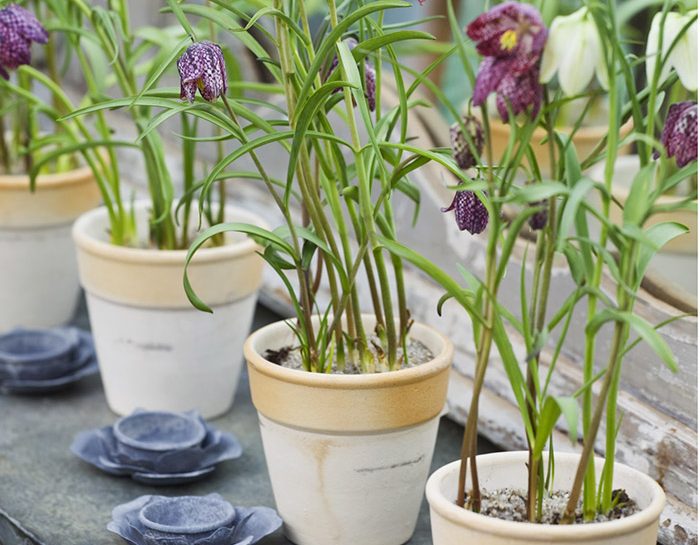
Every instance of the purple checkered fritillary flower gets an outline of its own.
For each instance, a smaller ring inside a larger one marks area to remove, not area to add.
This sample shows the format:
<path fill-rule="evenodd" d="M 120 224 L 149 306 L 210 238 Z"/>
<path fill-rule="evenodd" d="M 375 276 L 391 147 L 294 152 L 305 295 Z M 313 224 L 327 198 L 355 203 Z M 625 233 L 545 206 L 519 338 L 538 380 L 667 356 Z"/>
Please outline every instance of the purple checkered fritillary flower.
<path fill-rule="evenodd" d="M 454 211 L 456 223 L 461 231 L 465 230 L 472 234 L 480 234 L 486 229 L 489 219 L 489 215 L 487 210 L 483 203 L 475 193 L 471 191 L 464 190 L 456 192 L 452 202 L 449 207 L 440 209 L 444 212 Z"/>
<path fill-rule="evenodd" d="M 376 74 L 374 68 L 371 63 L 365 61 L 364 71 L 365 83 L 364 81 L 365 93 L 370 111 L 374 111 L 376 107 Z M 339 60 L 336 54 L 325 74 L 324 81 L 327 80 L 339 65 Z M 352 37 L 344 39 L 344 42 L 351 51 L 357 47 L 358 43 L 356 39 Z M 338 88 L 333 92 L 341 92 L 342 88 Z"/>
<path fill-rule="evenodd" d="M 206 41 L 191 44 L 177 62 L 181 83 L 181 98 L 193 102 L 198 88 L 202 97 L 207 101 L 212 102 L 226 93 L 227 89 L 227 73 L 223 54 L 219 45 Z"/>
<path fill-rule="evenodd" d="M 44 44 L 48 42 L 48 34 L 46 30 L 31 12 L 15 4 L 11 4 L 0 10 L 0 74 L 4 79 L 9 79 L 8 69 L 15 69 L 21 65 L 31 63 L 31 46 L 32 42 Z"/>
<path fill-rule="evenodd" d="M 528 222 L 531 229 L 536 231 L 541 230 L 547 225 L 548 217 L 547 201 L 542 201 L 535 202 L 530 205 L 534 208 L 540 209 L 529 218 Z"/>
<path fill-rule="evenodd" d="M 470 146 L 464 131 L 459 123 L 452 125 L 450 132 L 453 156 L 458 166 L 464 170 L 474 167 L 479 161 L 484 145 L 484 137 L 483 128 L 479 119 L 471 115 L 467 115 L 462 118 L 462 123 L 474 148 Z M 473 150 L 477 154 L 475 157 Z"/>
<path fill-rule="evenodd" d="M 661 137 L 661 141 L 669 157 L 675 157 L 677 166 L 682 167 L 698 159 L 698 106 L 696 102 L 690 101 L 684 101 L 670 106 Z"/>
<path fill-rule="evenodd" d="M 470 23 L 467 28 L 467 34 L 476 44 L 478 52 L 485 57 L 481 64 L 477 76 L 473 96 L 474 106 L 480 106 L 492 92 L 497 94 L 497 107 L 502 120 L 506 122 L 509 116 L 509 107 L 514 115 L 530 110 L 533 117 L 539 112 L 542 100 L 542 87 L 539 82 L 539 65 L 547 38 L 548 32 L 538 11 L 531 6 L 515 2 L 508 2 L 496 6 Z"/>

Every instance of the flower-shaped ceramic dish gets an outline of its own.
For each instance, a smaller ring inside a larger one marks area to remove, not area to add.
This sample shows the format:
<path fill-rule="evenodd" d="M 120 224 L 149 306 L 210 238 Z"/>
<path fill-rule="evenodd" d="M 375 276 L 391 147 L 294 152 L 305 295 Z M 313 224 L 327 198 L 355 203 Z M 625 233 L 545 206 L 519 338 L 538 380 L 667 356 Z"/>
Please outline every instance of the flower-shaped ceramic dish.
<path fill-rule="evenodd" d="M 81 459 L 110 474 L 117 476 L 130 476 L 137 481 L 158 486 L 180 484 L 200 479 L 214 471 L 216 465 L 223 461 L 238 458 L 242 453 L 242 447 L 233 435 L 216 430 L 194 413 L 188 413 L 197 419 L 205 429 L 205 435 L 201 443 L 190 448 L 170 451 L 155 451 L 146 456 L 131 456 L 121 451 L 112 426 L 82 432 L 77 435 L 70 450 Z"/>
<path fill-rule="evenodd" d="M 67 374 L 80 367 L 80 360 L 75 357 L 80 344 L 80 336 L 78 330 L 73 328 L 62 328 L 45 330 L 39 329 L 16 329 L 0 336 L 0 376 L 12 379 L 20 379 L 31 380 L 56 378 Z"/>
<path fill-rule="evenodd" d="M 77 345 L 72 352 L 71 361 L 63 366 L 62 374 L 56 375 L 50 373 L 39 378 L 29 378 L 23 373 L 17 374 L 17 368 L 35 364 L 28 364 L 15 362 L 10 365 L 0 366 L 0 393 L 29 394 L 41 394 L 61 390 L 84 378 L 98 373 L 98 367 L 94 347 L 91 336 L 88 332 L 77 330 L 74 330 L 78 340 Z M 11 372 L 7 370 L 15 369 Z"/>
<path fill-rule="evenodd" d="M 157 457 L 164 452 L 189 449 L 201 444 L 205 437 L 206 431 L 205 425 L 196 413 L 178 413 L 162 411 L 151 411 L 137 410 L 130 415 L 119 419 L 113 426 L 113 433 L 117 441 L 120 452 L 133 459 Z"/>
<path fill-rule="evenodd" d="M 134 545 L 251 545 L 278 529 L 283 522 L 274 510 L 266 507 L 234 507 L 217 493 L 201 497 L 192 496 L 174 497 L 152 496 L 142 496 L 130 502 L 116 507 L 112 513 L 112 520 L 106 528 Z"/>

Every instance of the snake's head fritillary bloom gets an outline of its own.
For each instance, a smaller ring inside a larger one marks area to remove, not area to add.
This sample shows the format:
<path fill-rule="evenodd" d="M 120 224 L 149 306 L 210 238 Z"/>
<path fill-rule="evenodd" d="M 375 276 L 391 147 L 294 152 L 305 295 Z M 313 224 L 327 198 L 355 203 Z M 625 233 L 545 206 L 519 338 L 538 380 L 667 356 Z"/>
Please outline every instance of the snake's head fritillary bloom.
<path fill-rule="evenodd" d="M 219 45 L 206 41 L 191 44 L 177 62 L 181 83 L 181 98 L 193 103 L 197 89 L 206 101 L 212 102 L 226 93 L 227 89 L 227 73 L 223 54 Z"/>
<path fill-rule="evenodd" d="M 657 62 L 662 64 L 658 83 L 663 83 L 674 69 L 683 86 L 690 91 L 698 91 L 698 32 L 697 11 L 692 11 L 685 14 L 674 12 L 668 12 L 664 20 L 662 12 L 658 12 L 653 18 L 647 40 L 646 55 L 646 65 L 647 81 L 651 82 L 654 78 Z M 659 53 L 659 43 L 661 39 L 661 50 Z"/>
<path fill-rule="evenodd" d="M 477 51 L 484 57 L 494 57 L 509 60 L 511 65 L 510 69 L 517 73 L 521 73 L 532 68 L 538 64 L 547 39 L 547 29 L 537 9 L 529 5 L 517 2 L 509 1 L 494 7 L 478 17 L 467 26 L 467 34 L 476 44 Z"/>
<path fill-rule="evenodd" d="M 509 109 L 515 115 L 529 110 L 533 118 L 538 114 L 541 104 L 543 91 L 539 81 L 539 65 L 547 37 L 547 30 L 537 10 L 531 6 L 515 2 L 506 2 L 495 7 L 475 19 L 467 28 L 467 35 L 476 42 L 478 52 L 485 56 L 478 70 L 473 95 L 473 104 L 480 107 L 491 93 L 497 93 L 497 107 L 502 120 L 506 122 L 509 117 Z"/>
<path fill-rule="evenodd" d="M 698 156 L 698 107 L 696 102 L 686 101 L 670 105 L 661 138 L 662 143 L 669 157 L 674 157 L 678 167 L 683 167 L 692 162 L 697 160 Z"/>
<path fill-rule="evenodd" d="M 452 202 L 449 207 L 440 209 L 444 212 L 454 211 L 456 223 L 461 231 L 465 230 L 472 234 L 480 234 L 486 229 L 489 219 L 488 211 L 483 203 L 473 191 L 462 190 L 456 192 Z"/>
<path fill-rule="evenodd" d="M 370 62 L 365 62 L 364 69 L 364 89 L 370 111 L 374 111 L 376 107 L 376 73 L 373 66 Z M 339 60 L 336 54 L 324 76 L 324 81 L 328 79 L 337 68 L 339 64 Z M 353 37 L 349 37 L 344 40 L 344 42 L 351 51 L 357 47 L 358 41 Z M 343 88 L 338 88 L 333 92 L 341 92 Z"/>
<path fill-rule="evenodd" d="M 589 84 L 595 74 L 602 88 L 607 89 L 608 85 L 607 71 L 602 42 L 598 29 L 592 15 L 586 6 L 569 15 L 554 17 L 543 55 L 540 81 L 547 84 L 557 72 L 560 86 L 566 96 L 574 96 L 583 92 Z"/>
<path fill-rule="evenodd" d="M 472 115 L 463 116 L 462 125 L 456 123 L 452 126 L 450 132 L 453 156 L 458 166 L 464 170 L 474 167 L 479 161 L 484 145 L 484 135 L 482 125 L 478 118 Z M 463 124 L 465 130 L 461 129 Z M 471 140 L 471 146 L 468 144 Z"/>
<path fill-rule="evenodd" d="M 535 231 L 544 229 L 547 223 L 548 219 L 548 211 L 546 206 L 547 202 L 543 200 L 530 204 L 534 208 L 540 209 L 530 217 L 528 221 L 530 228 Z"/>
<path fill-rule="evenodd" d="M 11 4 L 0 10 L 0 75 L 6 79 L 10 78 L 7 69 L 15 69 L 21 65 L 31 63 L 31 46 L 32 42 L 44 44 L 48 42 L 48 34 L 46 30 L 31 12 L 15 4 Z"/>

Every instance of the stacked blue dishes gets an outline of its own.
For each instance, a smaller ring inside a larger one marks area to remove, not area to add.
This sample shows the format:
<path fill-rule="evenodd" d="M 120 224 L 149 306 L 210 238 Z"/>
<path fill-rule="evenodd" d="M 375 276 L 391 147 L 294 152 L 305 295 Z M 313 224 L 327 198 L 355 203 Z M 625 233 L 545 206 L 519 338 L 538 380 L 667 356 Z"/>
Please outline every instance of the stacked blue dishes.
<path fill-rule="evenodd" d="M 43 393 L 58 390 L 72 384 L 85 377 L 94 374 L 98 371 L 94 348 L 90 334 L 75 328 L 58 328 L 45 330 L 37 329 L 17 329 L 0 336 L 0 393 Z"/>
<path fill-rule="evenodd" d="M 278 529 L 281 525 L 282 521 L 275 511 L 266 507 L 234 507 L 217 493 L 204 496 L 184 496 L 178 497 L 142 496 L 131 502 L 116 507 L 112 514 L 113 519 L 108 526 L 108 530 L 119 535 L 127 541 L 135 545 L 250 545 Z"/>
<path fill-rule="evenodd" d="M 148 484 L 159 485 L 179 484 L 199 479 L 213 472 L 217 463 L 239 457 L 242 452 L 241 445 L 233 435 L 219 431 L 209 425 L 195 412 L 180 413 L 137 410 L 129 416 L 119 419 L 113 426 L 82 432 L 76 437 L 71 447 L 72 452 L 85 461 L 112 475 L 131 476 L 134 480 Z"/>

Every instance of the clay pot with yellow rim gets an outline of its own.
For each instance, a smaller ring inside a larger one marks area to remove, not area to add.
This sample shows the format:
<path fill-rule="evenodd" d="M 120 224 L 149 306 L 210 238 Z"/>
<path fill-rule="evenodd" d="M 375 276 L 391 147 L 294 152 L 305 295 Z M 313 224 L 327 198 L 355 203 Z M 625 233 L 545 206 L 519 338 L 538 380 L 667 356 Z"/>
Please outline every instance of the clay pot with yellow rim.
<path fill-rule="evenodd" d="M 117 415 L 129 414 L 135 409 L 178 411 L 197 410 L 207 419 L 225 413 L 232 405 L 242 366 L 242 345 L 249 331 L 262 278 L 263 260 L 258 254 L 259 246 L 244 235 L 229 233 L 225 245 L 200 248 L 189 266 L 188 273 L 195 292 L 214 311 L 211 315 L 195 309 L 188 300 L 182 285 L 187 250 L 161 250 L 148 247 L 146 242 L 142 248 L 116 246 L 110 243 L 107 233 L 109 226 L 107 210 L 103 207 L 81 216 L 74 225 L 73 235 L 77 248 L 81 283 L 85 289 L 91 326 L 108 405 Z M 137 201 L 134 209 L 140 240 L 147 241 L 151 201 Z M 227 205 L 225 219 L 264 226 L 264 222 L 255 214 Z"/>
<path fill-rule="evenodd" d="M 587 158 L 601 141 L 608 134 L 608 125 L 579 128 L 574 136 L 573 141 L 579 160 Z M 508 148 L 511 130 L 510 124 L 502 122 L 499 118 L 491 117 L 490 122 L 491 141 L 493 148 L 494 163 L 497 164 Z M 531 145 L 540 170 L 544 176 L 549 176 L 550 170 L 550 149 L 547 140 L 547 132 L 541 127 L 536 127 L 531 138 Z M 624 137 L 633 129 L 633 123 L 629 121 L 620 128 L 620 134 Z M 571 128 L 563 127 L 556 130 L 567 136 L 571 132 Z M 621 154 L 629 152 L 630 146 L 626 145 L 619 150 Z M 558 156 L 559 152 L 555 145 L 555 156 Z M 528 160 L 523 158 L 524 162 Z"/>
<path fill-rule="evenodd" d="M 665 506 L 665 493 L 655 480 L 639 471 L 623 464 L 615 463 L 614 488 L 625 490 L 631 499 L 637 503 L 640 511 L 628 516 L 610 521 L 568 525 L 540 524 L 505 520 L 476 513 L 455 504 L 460 462 L 455 461 L 439 469 L 431 475 L 426 487 L 426 494 L 430 508 L 433 545 L 549 545 L 553 544 L 590 545 L 656 545 L 659 526 L 659 518 Z M 477 457 L 480 487 L 488 491 L 503 489 L 525 490 L 527 486 L 527 451 L 485 454 Z M 570 491 L 580 457 L 577 453 L 555 453 L 552 489 L 556 491 Z M 604 465 L 604 459 L 595 458 L 595 469 L 599 475 Z M 545 455 L 545 468 L 549 461 Z M 469 471 L 467 477 L 469 486 Z"/>
<path fill-rule="evenodd" d="M 258 412 L 265 454 L 276 503 L 289 539 L 299 545 L 398 545 L 406 542 L 414 532 L 422 498 L 423 487 L 429 471 L 440 417 L 446 398 L 449 371 L 453 355 L 453 343 L 430 327 L 415 323 L 410 335 L 428 347 L 434 359 L 420 365 L 391 372 L 353 375 L 314 373 L 283 367 L 264 359 L 265 351 L 296 345 L 297 341 L 287 322 L 281 321 L 256 331 L 246 341 L 244 352 L 247 361 L 253 402 Z M 374 328 L 374 317 L 365 316 L 365 330 Z"/>
<path fill-rule="evenodd" d="M 71 171 L 38 176 L 35 192 L 30 192 L 29 176 L 23 175 L 0 175 L 0 253 L 2 260 L 0 271 L 0 332 L 17 327 L 51 327 L 67 323 L 73 315 L 79 294 L 79 285 L 74 246 L 71 237 L 71 227 L 75 219 L 84 212 L 96 207 L 100 201 L 100 195 L 91 170 L 85 166 Z"/>

